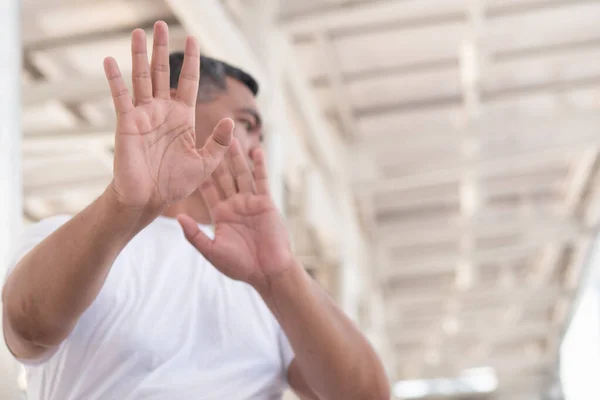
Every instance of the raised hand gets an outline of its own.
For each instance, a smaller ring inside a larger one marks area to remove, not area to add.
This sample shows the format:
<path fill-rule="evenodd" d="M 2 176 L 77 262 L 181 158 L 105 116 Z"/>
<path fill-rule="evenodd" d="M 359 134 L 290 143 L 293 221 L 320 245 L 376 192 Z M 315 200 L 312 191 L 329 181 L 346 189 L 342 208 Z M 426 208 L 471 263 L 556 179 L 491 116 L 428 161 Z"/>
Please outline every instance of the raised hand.
<path fill-rule="evenodd" d="M 221 163 L 215 171 L 212 178 L 205 181 L 201 188 L 202 193 L 209 208 L 215 225 L 215 235 L 213 240 L 207 237 L 192 218 L 186 215 L 179 215 L 178 219 L 183 228 L 187 240 L 201 252 L 219 271 L 233 279 L 243 281 L 255 286 L 265 284 L 269 278 L 282 273 L 293 266 L 294 260 L 286 227 L 282 218 L 270 196 L 264 154 L 261 149 L 255 149 L 252 153 L 252 160 L 254 164 L 254 175 L 250 170 L 247 162 L 241 152 L 238 142 L 234 140 L 229 151 L 232 174 L 225 163 Z"/>
<path fill-rule="evenodd" d="M 193 37 L 187 37 L 185 45 L 185 54 L 176 94 L 172 96 L 170 90 L 168 35 L 168 28 L 165 22 L 157 22 L 154 27 L 154 39 L 151 66 L 148 62 L 146 34 L 140 28 L 133 32 L 131 41 L 133 86 L 134 96 L 132 100 L 116 61 L 112 58 L 105 58 L 104 67 L 114 102 L 117 120 L 115 143 L 114 178 L 111 186 L 118 198 L 124 205 L 139 208 L 149 207 L 160 212 L 163 208 L 188 196 L 213 172 L 226 152 L 232 140 L 233 120 L 225 119 L 220 121 L 202 149 L 196 149 L 195 110 L 200 71 L 199 45 Z"/>

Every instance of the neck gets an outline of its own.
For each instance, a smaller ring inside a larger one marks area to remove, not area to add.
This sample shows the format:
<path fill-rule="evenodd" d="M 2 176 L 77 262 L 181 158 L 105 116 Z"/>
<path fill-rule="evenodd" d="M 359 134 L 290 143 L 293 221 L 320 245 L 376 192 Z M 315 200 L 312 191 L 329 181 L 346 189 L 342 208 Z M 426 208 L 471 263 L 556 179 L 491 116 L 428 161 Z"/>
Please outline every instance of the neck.
<path fill-rule="evenodd" d="M 162 215 L 168 217 L 175 218 L 180 214 L 186 214 L 195 220 L 199 224 L 209 225 L 213 223 L 210 214 L 202 196 L 199 193 L 195 192 L 187 198 L 179 202 L 168 207 Z"/>

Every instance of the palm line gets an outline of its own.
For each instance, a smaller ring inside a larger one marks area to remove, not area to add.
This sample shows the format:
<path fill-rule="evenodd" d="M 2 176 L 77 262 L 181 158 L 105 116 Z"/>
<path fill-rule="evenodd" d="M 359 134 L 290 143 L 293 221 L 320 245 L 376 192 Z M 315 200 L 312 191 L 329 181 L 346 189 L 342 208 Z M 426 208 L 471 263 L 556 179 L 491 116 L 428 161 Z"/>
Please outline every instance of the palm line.
<path fill-rule="evenodd" d="M 160 190 L 160 184 L 159 186 L 158 181 L 160 178 L 161 170 L 163 166 L 165 157 L 170 146 L 180 137 L 184 134 L 188 132 L 188 128 L 184 126 L 184 129 L 180 132 L 174 135 L 171 139 L 167 144 L 160 159 L 157 172 L 156 180 L 155 182 L 158 192 L 160 198 L 163 199 L 162 194 Z M 180 127 L 175 127 L 173 131 L 178 128 Z"/>
<path fill-rule="evenodd" d="M 216 222 L 217 228 L 218 230 L 218 225 L 221 224 L 227 225 L 239 236 L 249 249 L 256 247 L 252 245 L 253 244 L 246 239 L 246 235 L 241 232 L 245 229 L 248 229 L 257 232 L 257 229 L 253 226 L 248 226 L 242 222 L 232 221 L 222 221 L 220 222 Z"/>
<path fill-rule="evenodd" d="M 170 135 L 179 130 L 170 140 L 165 147 L 159 162 L 156 178 L 152 175 L 152 168 L 148 161 L 148 157 L 143 157 L 151 179 L 158 192 L 159 198 L 163 201 L 163 197 L 159 183 L 160 174 L 164 163 L 164 159 L 169 148 L 178 138 L 190 130 L 189 124 L 185 123 L 173 128 L 166 130 L 164 134 L 158 136 L 146 146 L 148 150 L 154 146 L 162 139 Z M 121 135 L 133 136 L 134 135 L 139 137 L 139 140 L 144 141 L 144 136 L 148 135 L 154 132 L 158 133 L 167 123 L 174 107 L 172 102 L 167 102 L 168 110 L 162 122 L 155 127 L 145 131 L 139 128 L 139 123 L 135 120 L 135 124 L 138 129 L 138 132 L 121 132 Z M 195 139 L 193 134 L 191 139 Z M 149 118 L 151 117 L 146 113 Z"/>

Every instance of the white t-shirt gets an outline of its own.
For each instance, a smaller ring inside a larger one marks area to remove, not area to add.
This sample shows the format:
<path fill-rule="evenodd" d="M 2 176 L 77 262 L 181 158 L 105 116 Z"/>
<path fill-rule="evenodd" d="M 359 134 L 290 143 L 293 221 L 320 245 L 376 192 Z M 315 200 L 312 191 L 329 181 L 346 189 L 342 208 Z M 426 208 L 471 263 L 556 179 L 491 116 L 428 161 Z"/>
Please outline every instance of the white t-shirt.
<path fill-rule="evenodd" d="M 294 356 L 289 342 L 272 314 L 260 297 L 249 285 L 229 279 L 214 268 L 187 242 L 177 220 L 159 217 L 131 241 L 117 258 L 99 295 L 82 316 L 72 333 L 52 357 L 36 365 L 26 364 L 29 400 L 191 400 L 280 399 L 286 385 L 287 369 Z M 16 257 L 17 261 L 33 247 L 70 218 L 63 216 L 48 219 L 29 227 Z M 213 234 L 208 227 L 201 227 L 208 235 Z"/>

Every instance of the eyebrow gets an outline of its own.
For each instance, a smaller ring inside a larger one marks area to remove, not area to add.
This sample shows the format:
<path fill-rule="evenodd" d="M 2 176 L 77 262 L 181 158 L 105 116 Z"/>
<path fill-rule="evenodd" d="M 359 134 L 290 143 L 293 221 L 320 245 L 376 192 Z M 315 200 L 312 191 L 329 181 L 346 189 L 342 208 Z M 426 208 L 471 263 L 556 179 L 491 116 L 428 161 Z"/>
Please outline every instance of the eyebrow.
<path fill-rule="evenodd" d="M 251 108 L 241 108 L 236 111 L 241 112 L 242 112 L 250 115 L 255 119 L 257 127 L 258 128 L 262 127 L 262 120 L 260 114 L 255 110 Z"/>

